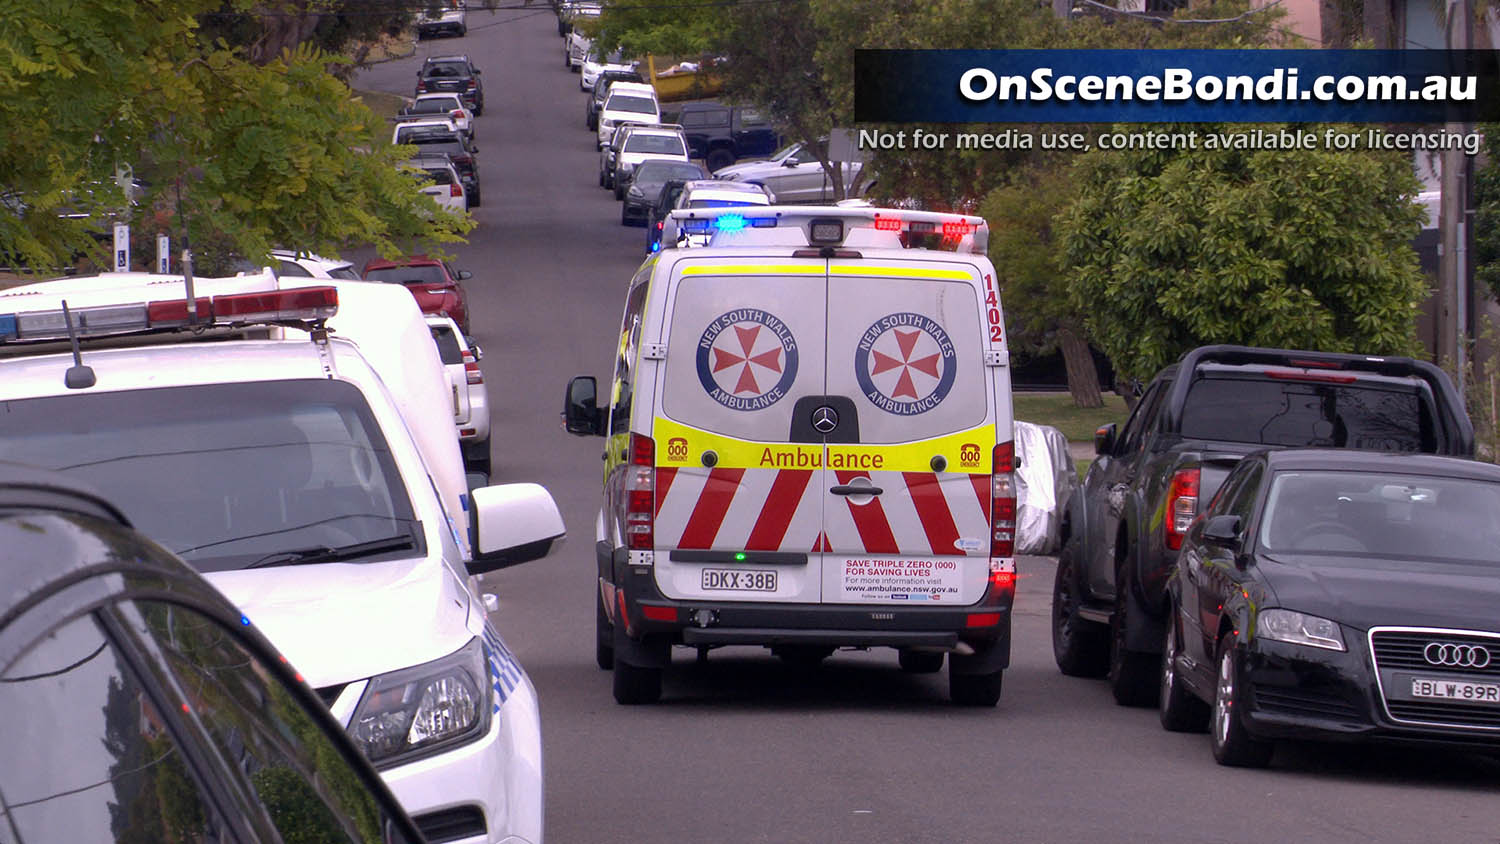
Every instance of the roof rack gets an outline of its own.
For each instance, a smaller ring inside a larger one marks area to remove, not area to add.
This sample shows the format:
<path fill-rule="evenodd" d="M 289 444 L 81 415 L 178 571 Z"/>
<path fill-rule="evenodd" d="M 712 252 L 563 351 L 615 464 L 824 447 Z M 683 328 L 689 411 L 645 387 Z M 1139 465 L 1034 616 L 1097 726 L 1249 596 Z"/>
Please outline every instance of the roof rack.
<path fill-rule="evenodd" d="M 664 221 L 661 242 L 663 250 L 687 245 L 688 236 L 773 228 L 801 230 L 809 247 L 839 247 L 851 231 L 862 229 L 887 232 L 893 235 L 891 245 L 907 248 L 927 248 L 981 255 L 986 254 L 989 229 L 983 217 L 962 214 L 873 207 L 803 206 L 770 205 L 672 210 Z"/>

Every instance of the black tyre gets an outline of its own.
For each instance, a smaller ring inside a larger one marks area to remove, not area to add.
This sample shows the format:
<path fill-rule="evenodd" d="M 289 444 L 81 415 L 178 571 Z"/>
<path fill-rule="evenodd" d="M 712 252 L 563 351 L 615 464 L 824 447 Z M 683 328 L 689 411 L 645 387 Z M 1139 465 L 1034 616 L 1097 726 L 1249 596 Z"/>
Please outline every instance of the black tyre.
<path fill-rule="evenodd" d="M 712 173 L 718 170 L 731 165 L 736 161 L 735 156 L 731 151 L 724 149 L 716 149 L 710 151 L 707 155 L 705 161 L 705 167 Z"/>
<path fill-rule="evenodd" d="M 624 197 L 624 189 L 623 184 L 620 180 L 618 175 L 617 175 L 611 179 L 614 198 L 618 201 L 623 201 Z"/>
<path fill-rule="evenodd" d="M 467 33 L 467 29 L 466 24 L 459 28 L 458 33 L 459 37 L 465 37 Z"/>
<path fill-rule="evenodd" d="M 1211 721 L 1211 742 L 1214 759 L 1222 765 L 1240 767 L 1265 767 L 1269 762 L 1275 746 L 1271 743 L 1253 738 L 1245 728 L 1241 714 L 1241 703 L 1244 698 L 1244 687 L 1238 676 L 1238 670 L 1234 656 L 1233 635 L 1227 633 L 1218 641 L 1218 672 Z"/>
<path fill-rule="evenodd" d="M 1210 712 L 1208 705 L 1191 692 L 1182 681 L 1178 663 L 1181 646 L 1176 623 L 1169 624 L 1162 656 L 1161 679 L 1158 710 L 1160 723 L 1164 729 L 1174 732 L 1202 732 L 1208 727 Z M 1173 616 L 1175 622 L 1176 614 L 1174 606 Z"/>
<path fill-rule="evenodd" d="M 598 175 L 598 184 L 601 188 L 606 187 L 605 180 L 605 175 L 603 170 L 601 169 Z"/>
<path fill-rule="evenodd" d="M 607 616 L 601 594 L 596 594 L 596 663 L 601 670 L 609 670 L 614 667 L 613 628 Z"/>
<path fill-rule="evenodd" d="M 950 666 L 949 672 L 950 690 L 950 698 L 954 704 L 962 706 L 991 707 L 996 705 L 1001 695 L 1003 683 L 1003 670 L 981 674 L 963 674 L 955 673 Z"/>
<path fill-rule="evenodd" d="M 660 699 L 662 687 L 662 669 L 638 666 L 617 659 L 613 660 L 613 695 L 617 703 L 623 705 L 634 705 L 654 703 Z"/>
<path fill-rule="evenodd" d="M 597 115 L 592 113 L 586 117 L 586 125 L 589 131 L 597 131 L 598 128 L 597 123 Z"/>
<path fill-rule="evenodd" d="M 1132 621 L 1128 616 L 1130 585 L 1128 578 L 1123 572 L 1117 579 L 1115 608 L 1112 614 L 1110 660 L 1108 678 L 1111 690 L 1117 703 L 1122 706 L 1153 707 L 1157 705 L 1159 686 L 1159 658 L 1154 655 L 1127 650 L 1127 632 Z"/>
<path fill-rule="evenodd" d="M 462 451 L 466 470 L 480 472 L 488 476 L 492 475 L 491 443 L 489 437 L 482 441 L 464 443 Z"/>
<path fill-rule="evenodd" d="M 1062 548 L 1057 564 L 1052 603 L 1052 641 L 1055 661 L 1062 673 L 1069 676 L 1086 677 L 1102 677 L 1107 673 L 1109 666 L 1109 631 L 1106 626 L 1080 617 L 1081 598 L 1078 591 L 1077 542 L 1070 541 Z"/>
<path fill-rule="evenodd" d="M 903 649 L 898 652 L 899 665 L 904 672 L 918 674 L 929 674 L 938 672 L 943 668 L 945 654 L 941 652 L 915 651 Z"/>
<path fill-rule="evenodd" d="M 628 213 L 627 204 L 623 203 L 622 202 L 620 219 L 621 225 L 629 226 L 634 224 L 634 221 Z"/>

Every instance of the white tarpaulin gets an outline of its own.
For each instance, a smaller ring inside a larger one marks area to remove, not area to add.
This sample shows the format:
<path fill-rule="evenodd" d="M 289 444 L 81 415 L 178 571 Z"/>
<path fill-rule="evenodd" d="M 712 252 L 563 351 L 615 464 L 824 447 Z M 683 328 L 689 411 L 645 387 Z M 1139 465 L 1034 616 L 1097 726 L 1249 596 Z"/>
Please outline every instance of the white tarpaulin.
<path fill-rule="evenodd" d="M 1059 547 L 1060 514 L 1078 480 L 1065 437 L 1054 427 L 1016 421 L 1014 425 L 1015 452 L 1019 463 L 1016 473 L 1018 493 L 1016 553 L 1032 555 L 1055 554 Z"/>

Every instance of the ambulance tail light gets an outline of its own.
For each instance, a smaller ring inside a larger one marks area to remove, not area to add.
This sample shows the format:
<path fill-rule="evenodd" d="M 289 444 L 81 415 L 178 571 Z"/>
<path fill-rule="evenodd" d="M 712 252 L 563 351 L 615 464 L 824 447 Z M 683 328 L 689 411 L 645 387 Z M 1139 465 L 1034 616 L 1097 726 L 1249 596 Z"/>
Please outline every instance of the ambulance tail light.
<path fill-rule="evenodd" d="M 1167 518 L 1164 523 L 1164 540 L 1168 548 L 1174 550 L 1180 549 L 1184 538 L 1196 515 L 1200 480 L 1200 471 L 1197 467 L 1177 470 L 1171 478 L 1166 504 Z"/>
<path fill-rule="evenodd" d="M 626 545 L 629 550 L 652 550 L 654 545 L 655 474 L 654 457 L 654 443 L 651 438 L 638 434 L 630 434 L 629 463 L 626 468 L 625 488 L 626 508 L 624 523 Z"/>
<path fill-rule="evenodd" d="M 1010 557 L 1014 556 L 1016 522 L 1017 498 L 1014 471 L 1014 442 L 1001 442 L 994 447 L 991 483 L 991 557 Z"/>
<path fill-rule="evenodd" d="M 471 350 L 463 350 L 462 357 L 467 383 L 473 385 L 484 383 L 483 376 L 476 358 Z"/>

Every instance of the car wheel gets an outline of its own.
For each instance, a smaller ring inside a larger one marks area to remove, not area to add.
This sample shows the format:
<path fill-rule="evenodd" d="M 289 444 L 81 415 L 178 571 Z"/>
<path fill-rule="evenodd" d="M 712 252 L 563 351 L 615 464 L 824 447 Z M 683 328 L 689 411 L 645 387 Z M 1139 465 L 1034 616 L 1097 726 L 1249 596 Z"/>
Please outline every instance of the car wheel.
<path fill-rule="evenodd" d="M 717 149 L 709 152 L 705 160 L 705 166 L 711 173 L 728 166 L 732 165 L 735 161 L 735 156 L 731 151 L 724 149 Z"/>
<path fill-rule="evenodd" d="M 613 192 L 614 198 L 618 201 L 623 201 L 624 197 L 624 186 L 617 173 L 611 180 L 613 188 Z"/>
<path fill-rule="evenodd" d="M 482 199 L 481 192 L 477 189 L 472 192 L 472 204 L 474 207 L 478 207 L 482 205 Z"/>
<path fill-rule="evenodd" d="M 628 226 L 633 224 L 633 220 L 628 212 L 628 203 L 622 203 L 621 210 L 620 221 L 622 225 Z"/>
<path fill-rule="evenodd" d="M 1218 647 L 1218 672 L 1211 721 L 1211 742 L 1214 759 L 1222 765 L 1240 767 L 1263 767 L 1268 764 L 1274 748 L 1272 743 L 1255 739 L 1246 731 L 1241 713 L 1244 689 L 1239 677 L 1234 657 L 1233 634 L 1227 633 L 1221 637 Z"/>
<path fill-rule="evenodd" d="M 464 441 L 462 449 L 466 469 L 470 471 L 482 472 L 486 475 L 492 475 L 491 441 L 488 437 L 480 441 Z"/>
<path fill-rule="evenodd" d="M 613 694 L 617 703 L 623 705 L 634 705 L 654 703 L 660 699 L 662 687 L 662 669 L 632 665 L 617 658 L 613 661 Z"/>
<path fill-rule="evenodd" d="M 1174 732 L 1203 732 L 1208 726 L 1210 713 L 1208 705 L 1191 692 L 1182 681 L 1178 665 L 1178 658 L 1181 650 L 1176 608 L 1172 607 L 1174 623 L 1169 624 L 1163 651 L 1159 697 L 1159 720 L 1164 729 Z"/>
<path fill-rule="evenodd" d="M 613 628 L 607 616 L 603 602 L 603 598 L 596 588 L 596 663 L 601 670 L 609 670 L 614 667 Z"/>
<path fill-rule="evenodd" d="M 963 674 L 955 673 L 950 665 L 949 672 L 950 698 L 954 704 L 962 706 L 992 707 L 997 704 L 1002 692 L 1003 670 L 978 674 Z"/>
<path fill-rule="evenodd" d="M 467 33 L 467 28 L 465 24 L 458 29 L 458 33 L 459 37 L 465 37 Z"/>
<path fill-rule="evenodd" d="M 1063 546 L 1058 559 L 1052 601 L 1052 641 L 1055 661 L 1062 673 L 1069 676 L 1086 677 L 1102 677 L 1107 673 L 1109 665 L 1109 630 L 1104 625 L 1082 618 L 1079 614 L 1081 602 L 1078 590 L 1077 542 L 1071 540 Z"/>
<path fill-rule="evenodd" d="M 1146 707 L 1157 705 L 1158 679 L 1155 673 L 1159 667 L 1159 661 L 1154 655 L 1129 651 L 1126 644 L 1130 620 L 1126 613 L 1131 602 L 1129 597 L 1131 586 L 1127 576 L 1123 572 L 1117 579 L 1115 608 L 1112 614 L 1110 660 L 1108 675 L 1109 683 L 1116 702 L 1123 706 Z"/>
<path fill-rule="evenodd" d="M 586 125 L 588 130 L 596 132 L 598 128 L 596 115 L 591 114 L 586 117 Z"/>
<path fill-rule="evenodd" d="M 901 669 L 907 673 L 920 674 L 929 674 L 938 672 L 942 669 L 945 656 L 944 652 L 932 652 L 901 649 L 898 653 L 898 660 Z"/>

